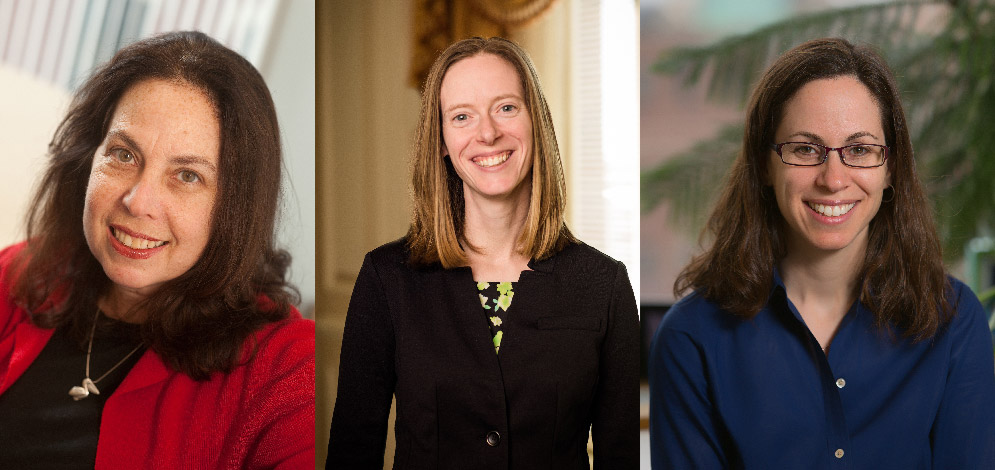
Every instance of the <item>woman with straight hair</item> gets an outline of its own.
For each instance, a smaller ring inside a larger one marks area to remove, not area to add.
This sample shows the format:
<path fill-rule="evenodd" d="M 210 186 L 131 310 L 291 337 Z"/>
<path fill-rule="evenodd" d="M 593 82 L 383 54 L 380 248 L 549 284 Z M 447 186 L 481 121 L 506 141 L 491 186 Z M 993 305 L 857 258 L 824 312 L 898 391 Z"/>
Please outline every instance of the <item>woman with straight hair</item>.
<path fill-rule="evenodd" d="M 973 292 L 946 273 L 929 203 L 919 181 L 905 117 L 892 73 L 875 51 L 840 39 L 821 39 L 803 43 L 779 57 L 759 82 L 748 105 L 743 147 L 707 226 L 712 245 L 690 262 L 675 282 L 675 296 L 693 291 L 670 309 L 654 337 L 650 355 L 652 465 L 659 468 L 995 468 L 995 367 L 986 314 Z"/>
<path fill-rule="evenodd" d="M 125 47 L 82 83 L 50 145 L 48 163 L 28 214 L 26 240 L 0 252 L 0 468 L 310 468 L 314 458 L 314 323 L 302 319 L 294 306 L 298 293 L 285 279 L 291 257 L 275 245 L 275 223 L 280 193 L 281 145 L 274 105 L 263 79 L 248 61 L 202 33 L 176 32 L 149 38 Z"/>
<path fill-rule="evenodd" d="M 524 50 L 509 40 L 473 38 L 452 44 L 436 59 L 423 89 L 422 110 L 413 159 L 414 217 L 406 237 L 371 251 L 364 260 L 347 313 L 327 468 L 382 468 L 392 396 L 397 402 L 395 468 L 589 468 L 588 435 L 593 434 L 595 468 L 635 468 L 638 464 L 638 321 L 633 293 L 623 264 L 574 239 L 564 222 L 565 186 L 552 121 L 534 68 Z"/>

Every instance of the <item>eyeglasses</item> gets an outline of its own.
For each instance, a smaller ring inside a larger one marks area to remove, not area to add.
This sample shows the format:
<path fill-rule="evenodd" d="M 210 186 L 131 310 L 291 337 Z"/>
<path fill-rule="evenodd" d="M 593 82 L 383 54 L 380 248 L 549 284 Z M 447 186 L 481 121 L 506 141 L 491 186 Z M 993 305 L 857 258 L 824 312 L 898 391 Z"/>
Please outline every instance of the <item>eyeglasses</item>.
<path fill-rule="evenodd" d="M 783 163 L 795 166 L 818 166 L 825 162 L 828 157 L 829 151 L 833 150 L 838 153 L 844 165 L 856 168 L 872 168 L 882 166 L 887 159 L 889 148 L 882 145 L 857 143 L 837 148 L 827 147 L 819 144 L 804 142 L 786 142 L 770 146 L 779 156 Z"/>

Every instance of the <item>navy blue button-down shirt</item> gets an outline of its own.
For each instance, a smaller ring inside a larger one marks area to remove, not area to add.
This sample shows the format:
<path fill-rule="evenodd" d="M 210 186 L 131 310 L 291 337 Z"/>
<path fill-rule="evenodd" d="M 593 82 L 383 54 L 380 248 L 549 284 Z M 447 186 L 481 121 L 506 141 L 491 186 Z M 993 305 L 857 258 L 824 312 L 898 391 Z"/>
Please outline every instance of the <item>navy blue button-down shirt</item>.
<path fill-rule="evenodd" d="M 787 296 L 782 282 L 775 272 L 775 287 L 767 304 L 751 321 L 735 317 L 695 294 L 683 298 L 666 315 L 653 340 L 649 362 L 651 401 L 650 431 L 652 468 L 882 469 L 954 468 L 959 469 L 995 469 L 995 364 L 986 313 L 971 290 L 957 280 L 951 280 L 957 305 L 955 318 L 932 339 L 916 343 L 902 337 L 896 329 L 883 331 L 875 327 L 872 314 L 857 301 L 843 319 L 826 356 Z"/>

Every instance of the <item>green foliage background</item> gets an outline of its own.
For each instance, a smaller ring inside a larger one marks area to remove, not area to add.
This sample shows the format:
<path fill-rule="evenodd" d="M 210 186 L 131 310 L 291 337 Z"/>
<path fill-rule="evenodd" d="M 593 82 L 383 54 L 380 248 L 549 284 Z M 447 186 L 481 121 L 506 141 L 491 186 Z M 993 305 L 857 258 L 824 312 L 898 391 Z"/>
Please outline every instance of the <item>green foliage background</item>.
<path fill-rule="evenodd" d="M 919 172 L 934 206 L 946 260 L 960 259 L 967 241 L 981 234 L 989 234 L 995 220 L 995 30 L 995 0 L 898 1 L 830 10 L 785 20 L 743 35 L 730 37 L 708 46 L 664 51 L 652 68 L 657 73 L 679 76 L 687 86 L 706 79 L 709 98 L 743 105 L 761 73 L 779 54 L 808 39 L 835 36 L 875 47 L 886 59 L 896 75 L 910 127 Z M 670 202 L 673 221 L 695 233 L 703 227 L 711 204 L 741 145 L 743 128 L 741 123 L 723 128 L 717 135 L 660 165 L 643 171 L 641 185 L 642 210 L 649 211 L 665 200 Z"/>

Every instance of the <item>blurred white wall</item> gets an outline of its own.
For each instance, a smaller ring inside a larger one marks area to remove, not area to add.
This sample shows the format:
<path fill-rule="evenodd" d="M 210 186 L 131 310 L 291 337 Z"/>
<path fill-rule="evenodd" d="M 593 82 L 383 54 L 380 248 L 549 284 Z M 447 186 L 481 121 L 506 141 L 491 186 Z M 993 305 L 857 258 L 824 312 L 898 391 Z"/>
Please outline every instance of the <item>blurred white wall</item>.
<path fill-rule="evenodd" d="M 0 246 L 6 246 L 23 239 L 23 218 L 34 184 L 43 168 L 48 144 L 70 99 L 69 92 L 62 88 L 40 80 L 18 69 L 0 63 L 0 140 L 7 153 L 2 162 L 3 182 L 0 186 Z"/>
<path fill-rule="evenodd" d="M 300 290 L 302 298 L 302 308 L 313 314 L 315 295 L 315 33 L 315 0 L 284 0 L 277 11 L 266 53 L 259 67 L 275 101 L 281 130 L 285 162 L 282 213 L 279 222 L 279 241 L 293 256 L 290 278 Z"/>

